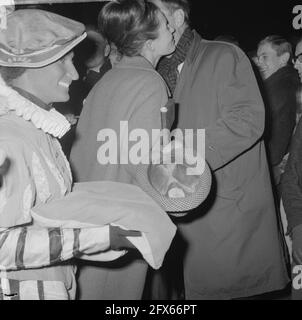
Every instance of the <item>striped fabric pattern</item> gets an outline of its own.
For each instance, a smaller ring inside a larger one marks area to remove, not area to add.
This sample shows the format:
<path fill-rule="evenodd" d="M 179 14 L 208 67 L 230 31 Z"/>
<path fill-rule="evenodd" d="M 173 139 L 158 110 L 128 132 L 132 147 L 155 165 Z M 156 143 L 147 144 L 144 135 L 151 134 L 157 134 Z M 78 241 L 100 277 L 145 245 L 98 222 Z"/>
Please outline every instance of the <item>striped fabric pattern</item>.
<path fill-rule="evenodd" d="M 26 280 L 24 281 L 15 280 L 3 278 L 0 278 L 0 300 L 67 300 L 71 298 L 69 291 L 65 287 L 63 282 L 57 281 Z"/>
<path fill-rule="evenodd" d="M 119 252 L 114 256 L 109 248 L 109 225 L 79 229 L 78 225 L 73 228 L 62 226 L 44 225 L 38 224 L 32 216 L 34 208 L 58 200 L 72 192 L 72 179 L 70 167 L 59 143 L 53 134 L 44 126 L 37 126 L 41 121 L 54 122 L 57 117 L 52 111 L 45 113 L 43 108 L 29 97 L 23 97 L 15 92 L 14 98 L 7 102 L 11 104 L 8 110 L 19 110 L 15 113 L 2 113 L 0 117 L 0 149 L 4 151 L 7 157 L 13 164 L 7 172 L 0 177 L 0 294 L 0 300 L 37 299 L 75 299 L 75 285 L 70 287 L 70 279 L 64 281 L 66 275 L 61 273 L 61 269 L 52 269 L 54 274 L 47 276 L 48 269 L 43 270 L 35 278 L 35 271 L 30 269 L 42 269 L 73 258 L 104 250 L 104 261 L 113 260 L 124 254 Z M 64 203 L 57 211 L 64 212 L 69 203 Z M 34 125 L 38 130 L 28 130 L 29 121 Z M 27 109 L 28 103 L 35 107 Z M 1 87 L 0 97 L 5 89 Z M 36 279 L 30 281 L 24 279 Z"/>
<path fill-rule="evenodd" d="M 87 254 L 101 250 L 107 250 L 109 247 L 109 225 L 104 227 L 81 229 L 44 228 L 32 227 L 26 227 L 6 230 L 0 232 L 0 271 L 10 271 L 31 268 L 38 268 L 65 261 L 78 256 L 84 253 Z M 10 252 L 15 252 L 14 256 Z"/>

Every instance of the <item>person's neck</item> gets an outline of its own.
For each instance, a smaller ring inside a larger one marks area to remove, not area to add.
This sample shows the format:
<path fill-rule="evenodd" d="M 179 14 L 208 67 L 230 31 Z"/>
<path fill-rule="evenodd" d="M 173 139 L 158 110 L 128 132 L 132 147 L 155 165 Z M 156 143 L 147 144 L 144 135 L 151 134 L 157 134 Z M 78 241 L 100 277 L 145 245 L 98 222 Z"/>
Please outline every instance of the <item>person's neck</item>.
<path fill-rule="evenodd" d="M 52 106 L 53 105 L 44 103 L 42 100 L 35 95 L 28 91 L 23 88 L 16 86 L 18 85 L 13 85 L 12 88 L 17 91 L 20 95 L 29 100 L 41 108 L 47 111 L 51 110 L 52 108 Z"/>
<path fill-rule="evenodd" d="M 22 95 L 36 104 L 37 104 L 42 108 L 49 111 L 52 107 L 50 102 L 44 101 L 45 99 L 42 98 L 32 87 L 26 76 L 26 74 L 20 76 L 19 78 L 15 79 L 11 82 L 11 86 L 19 92 L 19 90 L 21 95 Z"/>
<path fill-rule="evenodd" d="M 151 54 L 147 52 L 143 53 L 141 55 L 152 64 L 152 65 L 155 69 L 161 57 L 155 57 Z"/>

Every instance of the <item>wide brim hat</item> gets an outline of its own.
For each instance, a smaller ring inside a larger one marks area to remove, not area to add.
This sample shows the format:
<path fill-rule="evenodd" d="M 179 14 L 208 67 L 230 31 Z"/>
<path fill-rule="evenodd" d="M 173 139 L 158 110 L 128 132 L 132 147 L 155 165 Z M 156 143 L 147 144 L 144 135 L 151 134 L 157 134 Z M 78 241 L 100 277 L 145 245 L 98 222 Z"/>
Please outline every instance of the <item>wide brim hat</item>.
<path fill-rule="evenodd" d="M 169 214 L 175 217 L 181 217 L 188 214 L 188 213 L 202 204 L 206 199 L 210 191 L 212 182 L 212 177 L 210 168 L 204 159 L 204 170 L 199 174 L 194 176 L 186 175 L 187 169 L 191 167 L 185 161 L 181 164 L 175 165 L 173 171 L 167 169 L 165 165 L 161 164 L 161 165 L 152 164 L 148 165 L 142 165 L 137 168 L 137 182 L 139 186 L 161 206 Z M 165 184 L 168 180 L 173 181 L 167 189 L 166 188 Z M 171 198 L 171 192 L 175 194 Z M 180 191 L 180 195 L 176 194 Z"/>
<path fill-rule="evenodd" d="M 39 68 L 50 64 L 58 60 L 71 50 L 86 37 L 85 26 L 81 23 L 54 13 L 42 10 L 34 9 L 23 9 L 14 11 L 7 16 L 7 23 L 6 28 L 0 30 L 0 65 L 10 67 Z"/>

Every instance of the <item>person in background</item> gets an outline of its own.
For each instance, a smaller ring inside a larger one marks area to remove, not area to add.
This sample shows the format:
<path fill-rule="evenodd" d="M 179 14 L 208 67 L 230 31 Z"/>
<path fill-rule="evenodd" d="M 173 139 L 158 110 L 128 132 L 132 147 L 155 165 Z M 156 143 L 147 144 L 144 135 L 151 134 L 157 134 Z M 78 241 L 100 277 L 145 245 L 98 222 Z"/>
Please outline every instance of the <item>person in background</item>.
<path fill-rule="evenodd" d="M 85 63 L 87 70 L 87 72 L 83 80 L 87 88 L 87 95 L 93 87 L 104 75 L 108 71 L 112 68 L 111 62 L 109 58 L 110 51 L 110 47 L 108 43 L 95 27 L 90 26 L 86 28 L 87 35 L 87 39 L 89 39 L 93 44 L 94 49 L 92 54 Z"/>
<path fill-rule="evenodd" d="M 111 47 L 95 27 L 91 26 L 86 27 L 87 37 L 83 42 L 79 51 L 81 54 L 78 60 L 78 64 L 81 65 L 84 70 L 82 73 L 81 80 L 76 83 L 71 89 L 71 95 L 72 99 L 67 103 L 56 104 L 56 108 L 65 116 L 72 126 L 71 130 L 60 140 L 65 155 L 69 158 L 72 145 L 75 138 L 75 128 L 85 100 L 93 86 L 103 77 L 105 73 L 111 69 L 114 64 L 118 61 L 119 57 L 113 44 Z"/>
<path fill-rule="evenodd" d="M 230 299 L 248 297 L 284 288 L 289 281 L 280 240 L 281 235 L 277 225 L 276 214 L 264 143 L 261 139 L 264 128 L 264 105 L 248 58 L 236 45 L 206 40 L 188 26 L 190 9 L 188 0 L 152 0 L 162 11 L 175 31 L 176 49 L 172 56 L 163 58 L 158 65 L 158 70 L 167 82 L 175 100 L 179 104 L 178 129 L 205 128 L 205 145 L 206 159 L 212 170 L 214 181 L 208 201 L 198 208 L 199 214 L 178 222 L 178 227 L 186 243 L 184 255 L 184 287 L 186 299 Z M 177 251 L 178 261 L 181 253 Z"/>
<path fill-rule="evenodd" d="M 264 85 L 263 89 L 264 100 L 266 108 L 266 124 L 264 138 L 267 145 L 269 162 L 272 169 L 274 184 L 277 192 L 279 186 L 281 175 L 284 169 L 283 159 L 287 154 L 292 136 L 296 123 L 296 115 L 298 107 L 297 96 L 298 90 L 300 85 L 298 75 L 292 65 L 292 46 L 287 40 L 277 35 L 271 35 L 260 41 L 258 45 L 257 56 L 258 60 L 257 65 L 260 71 Z"/>
<path fill-rule="evenodd" d="M 294 270 L 294 266 L 302 264 L 302 187 L 302 167 L 301 163 L 302 159 L 302 121 L 300 119 L 294 134 L 291 145 L 288 159 L 284 173 L 281 179 L 281 183 L 282 199 L 287 219 L 287 233 L 292 241 L 291 240 L 292 262 L 292 270 Z M 294 66 L 298 73 L 301 84 L 302 82 L 302 38 L 297 43 L 293 60 Z M 302 300 L 302 290 L 292 285 L 292 299 L 297 300 Z M 293 272 L 292 277 L 292 281 L 298 274 Z"/>

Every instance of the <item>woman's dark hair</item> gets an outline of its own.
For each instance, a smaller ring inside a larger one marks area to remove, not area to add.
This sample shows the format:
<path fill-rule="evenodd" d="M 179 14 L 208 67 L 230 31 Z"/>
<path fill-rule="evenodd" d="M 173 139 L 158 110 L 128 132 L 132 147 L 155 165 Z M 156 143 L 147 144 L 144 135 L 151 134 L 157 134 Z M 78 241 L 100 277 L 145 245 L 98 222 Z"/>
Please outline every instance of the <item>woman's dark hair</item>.
<path fill-rule="evenodd" d="M 100 12 L 98 18 L 98 22 L 100 31 L 109 42 L 114 44 L 121 55 L 130 56 L 136 56 L 140 54 L 144 44 L 148 40 L 153 40 L 158 37 L 159 21 L 157 16 L 159 9 L 152 3 L 142 0 L 120 0 L 115 2 L 111 2 L 105 5 Z"/>
<path fill-rule="evenodd" d="M 12 67 L 0 66 L 0 74 L 2 78 L 7 85 L 11 85 L 11 82 L 21 76 L 26 70 L 26 68 L 20 67 Z"/>

